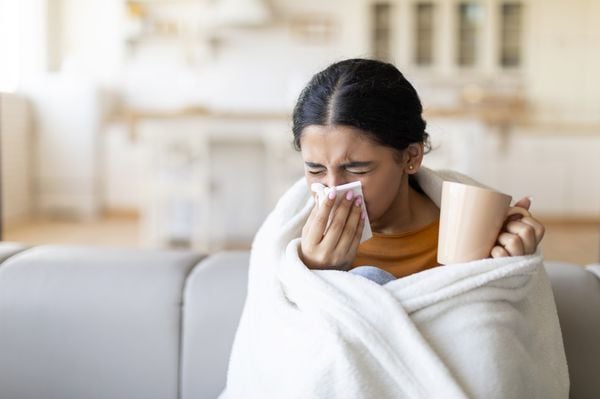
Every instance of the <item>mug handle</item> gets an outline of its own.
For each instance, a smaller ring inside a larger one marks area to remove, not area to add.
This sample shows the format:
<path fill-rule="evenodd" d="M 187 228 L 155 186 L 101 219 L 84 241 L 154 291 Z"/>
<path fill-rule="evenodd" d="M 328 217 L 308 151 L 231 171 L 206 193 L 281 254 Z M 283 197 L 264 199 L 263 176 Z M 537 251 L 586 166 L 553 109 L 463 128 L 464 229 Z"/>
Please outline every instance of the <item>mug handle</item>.
<path fill-rule="evenodd" d="M 521 215 L 524 217 L 531 217 L 531 215 L 529 211 L 521 207 L 512 206 L 514 207 L 510 207 L 505 218 L 505 219 L 512 215 L 520 214 Z"/>

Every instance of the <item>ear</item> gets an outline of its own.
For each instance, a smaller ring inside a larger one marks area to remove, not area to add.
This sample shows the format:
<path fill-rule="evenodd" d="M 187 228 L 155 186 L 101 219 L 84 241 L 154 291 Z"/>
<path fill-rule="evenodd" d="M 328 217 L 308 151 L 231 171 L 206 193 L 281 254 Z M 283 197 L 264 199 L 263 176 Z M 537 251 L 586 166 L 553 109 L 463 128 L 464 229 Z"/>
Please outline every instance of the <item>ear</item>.
<path fill-rule="evenodd" d="M 404 153 L 405 165 L 405 169 L 406 173 L 411 174 L 416 173 L 419 169 L 421 165 L 423 159 L 424 151 L 424 147 L 423 143 L 412 143 L 405 149 Z"/>

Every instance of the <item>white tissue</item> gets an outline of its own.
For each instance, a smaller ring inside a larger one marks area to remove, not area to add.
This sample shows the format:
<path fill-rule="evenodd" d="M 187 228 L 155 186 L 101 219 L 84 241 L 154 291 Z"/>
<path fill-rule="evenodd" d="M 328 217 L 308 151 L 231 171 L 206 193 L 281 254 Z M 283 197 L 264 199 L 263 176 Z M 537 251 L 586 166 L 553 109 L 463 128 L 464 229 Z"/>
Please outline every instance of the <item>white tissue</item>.
<path fill-rule="evenodd" d="M 354 194 L 354 198 L 360 196 L 364 199 L 361 204 L 361 209 L 365 214 L 366 216 L 364 221 L 363 230 L 360 242 L 364 242 L 372 237 L 372 232 L 365 204 L 364 196 L 362 192 L 362 185 L 360 181 L 357 181 L 334 187 L 338 198 L 343 198 L 346 192 L 351 190 Z M 311 186 L 311 190 L 317 194 L 319 206 L 324 202 L 332 188 L 327 187 L 320 183 L 313 183 Z M 331 221 L 331 215 L 327 227 L 328 228 Z"/>

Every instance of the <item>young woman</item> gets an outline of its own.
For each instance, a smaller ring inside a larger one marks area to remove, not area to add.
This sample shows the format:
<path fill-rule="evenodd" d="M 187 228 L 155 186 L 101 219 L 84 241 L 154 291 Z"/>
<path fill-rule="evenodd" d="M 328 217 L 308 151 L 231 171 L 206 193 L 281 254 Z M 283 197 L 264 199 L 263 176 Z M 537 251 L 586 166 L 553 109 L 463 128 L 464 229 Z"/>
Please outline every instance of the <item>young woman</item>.
<path fill-rule="evenodd" d="M 301 94 L 293 114 L 293 130 L 295 146 L 302 154 L 308 186 L 316 182 L 332 187 L 358 180 L 362 182 L 364 198 L 353 198 L 350 192 L 335 211 L 331 228 L 325 229 L 335 201 L 335 192 L 331 195 L 322 207 L 314 207 L 302 231 L 301 257 L 308 268 L 348 270 L 363 265 L 373 265 L 387 273 L 375 271 L 374 280 L 383 281 L 403 276 L 436 266 L 439 209 L 421 190 L 414 176 L 419 171 L 424 155 L 429 147 L 425 121 L 422 117 L 422 105 L 414 88 L 393 65 L 373 60 L 351 59 L 336 63 L 315 75 Z M 519 220 L 508 221 L 498 236 L 497 244 L 490 253 L 491 257 L 515 256 L 534 253 L 544 234 L 544 226 L 533 217 L 524 217 Z M 358 245 L 364 219 L 360 211 L 361 201 L 365 201 L 374 238 Z M 530 203 L 525 197 L 516 204 L 528 210 Z M 359 273 L 372 273 L 374 269 L 354 270 Z"/>
<path fill-rule="evenodd" d="M 231 354 L 226 388 L 220 398 L 562 398 L 567 397 L 569 384 L 566 363 L 554 301 L 541 256 L 514 256 L 534 253 L 545 228 L 533 217 L 507 221 L 488 259 L 436 268 L 440 186 L 446 177 L 465 182 L 467 177 L 436 172 L 420 167 L 428 145 L 420 101 L 414 89 L 394 66 L 377 61 L 353 59 L 336 63 L 314 76 L 299 98 L 292 121 L 296 146 L 302 152 L 306 177 L 295 183 L 282 197 L 254 237 L 250 259 L 247 296 Z M 349 196 L 337 199 L 335 192 L 318 207 L 308 191 L 314 182 L 330 187 L 361 180 L 364 198 Z M 360 212 L 364 200 L 374 237 L 358 245 L 366 218 Z M 529 201 L 524 198 L 517 204 L 528 209 Z"/>

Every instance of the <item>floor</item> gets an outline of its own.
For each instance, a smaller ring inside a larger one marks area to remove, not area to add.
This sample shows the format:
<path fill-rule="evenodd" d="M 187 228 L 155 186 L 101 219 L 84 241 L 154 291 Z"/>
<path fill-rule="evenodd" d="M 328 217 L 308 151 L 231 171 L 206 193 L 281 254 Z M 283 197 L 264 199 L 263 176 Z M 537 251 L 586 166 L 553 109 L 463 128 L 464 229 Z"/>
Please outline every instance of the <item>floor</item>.
<path fill-rule="evenodd" d="M 4 235 L 4 240 L 19 242 L 31 245 L 48 244 L 64 244 L 140 248 L 138 221 L 133 217 L 111 217 L 98 220 L 83 222 L 72 222 L 45 220 L 27 224 L 7 230 Z M 583 265 L 600 261 L 600 223 L 576 221 L 543 221 L 546 227 L 546 234 L 542 243 L 542 249 L 546 260 L 558 260 Z M 231 249 L 248 249 L 250 244 L 237 242 L 226 246 Z"/>

